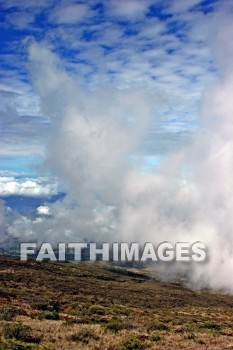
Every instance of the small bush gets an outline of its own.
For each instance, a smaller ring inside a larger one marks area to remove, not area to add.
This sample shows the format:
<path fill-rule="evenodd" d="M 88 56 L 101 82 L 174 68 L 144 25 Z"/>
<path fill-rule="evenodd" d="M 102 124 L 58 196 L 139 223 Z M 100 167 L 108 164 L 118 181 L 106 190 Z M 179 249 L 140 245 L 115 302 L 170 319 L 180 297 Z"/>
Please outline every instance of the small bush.
<path fill-rule="evenodd" d="M 151 341 L 160 341 L 161 339 L 161 334 L 160 336 L 159 332 L 155 331 L 153 332 L 152 332 L 149 338 Z"/>
<path fill-rule="evenodd" d="M 121 345 L 119 349 L 122 350 L 143 350 L 144 348 L 144 346 L 142 342 L 138 339 L 134 337 L 133 337 L 127 340 Z"/>
<path fill-rule="evenodd" d="M 5 339 L 10 339 L 14 338 L 18 340 L 23 340 L 23 341 L 28 339 L 28 335 L 29 335 L 31 331 L 31 327 L 17 323 L 5 323 L 3 327 L 3 335 Z"/>
<path fill-rule="evenodd" d="M 50 307 L 49 303 L 43 302 L 34 302 L 31 304 L 32 308 L 43 311 L 49 310 L 51 309 L 51 305 Z"/>
<path fill-rule="evenodd" d="M 116 319 L 115 321 L 114 319 L 110 321 L 105 325 L 105 329 L 116 333 L 117 332 L 123 329 L 127 329 L 132 328 L 132 326 L 128 324 L 125 324 L 121 321 Z"/>
<path fill-rule="evenodd" d="M 71 326 L 77 323 L 79 323 L 79 320 L 75 318 L 68 318 L 64 320 L 63 325 L 66 326 Z"/>
<path fill-rule="evenodd" d="M 151 332 L 157 330 L 163 330 L 168 331 L 169 329 L 170 328 L 163 323 L 156 321 L 152 321 L 148 323 L 147 327 L 146 327 L 148 332 Z"/>
<path fill-rule="evenodd" d="M 25 344 L 21 343 L 17 341 L 8 341 L 10 342 L 5 342 L 0 344 L 0 350 L 31 350 L 35 349 L 33 345 Z"/>
<path fill-rule="evenodd" d="M 88 310 L 88 314 L 103 315 L 105 315 L 105 311 L 104 307 L 103 307 L 99 305 L 95 305 L 91 306 Z"/>
<path fill-rule="evenodd" d="M 65 323 L 66 325 L 77 324 L 98 324 L 100 323 L 105 324 L 107 323 L 109 319 L 107 317 L 98 315 L 89 315 L 91 316 L 85 315 L 87 316 L 82 316 L 78 318 L 78 317 L 72 319 L 66 320 L 65 319 Z"/>
<path fill-rule="evenodd" d="M 25 325 L 18 323 L 5 323 L 3 327 L 2 333 L 5 339 L 15 339 L 21 341 L 34 343 L 38 343 L 40 342 L 40 338 L 31 336 L 31 334 L 32 330 L 30 326 Z"/>
<path fill-rule="evenodd" d="M 71 335 L 69 339 L 72 341 L 77 342 L 81 342 L 85 344 L 86 344 L 91 340 L 99 340 L 99 336 L 95 334 L 95 333 L 90 330 L 82 330 L 79 332 L 77 332 Z"/>
<path fill-rule="evenodd" d="M 43 311 L 59 312 L 60 310 L 60 303 L 55 301 L 50 301 L 46 302 L 47 301 L 43 302 L 36 302 L 32 304 L 32 307 L 38 310 Z"/>
<path fill-rule="evenodd" d="M 220 330 L 221 328 L 221 326 L 213 321 L 206 321 L 205 323 L 201 324 L 201 328 L 211 329 L 214 330 Z"/>
<path fill-rule="evenodd" d="M 185 335 L 185 339 L 191 340 L 195 339 L 195 333 L 193 332 L 189 332 L 191 333 L 188 333 Z"/>
<path fill-rule="evenodd" d="M 59 313 L 55 311 L 43 311 L 43 313 L 42 311 L 40 315 L 41 317 L 41 318 L 49 320 L 59 320 Z"/>
<path fill-rule="evenodd" d="M 3 287 L 1 287 L 0 290 L 0 297 L 6 298 L 8 301 L 10 298 L 11 297 L 15 298 L 16 296 L 16 295 L 15 291 L 12 291 L 12 289 Z"/>
<path fill-rule="evenodd" d="M 193 323 L 189 324 L 184 324 L 181 328 L 181 332 L 187 332 L 192 333 L 196 330 L 198 330 L 198 326 L 197 328 L 196 324 L 192 324 Z"/>
<path fill-rule="evenodd" d="M 67 313 L 73 316 L 75 316 L 79 317 L 84 315 L 86 313 L 81 310 L 77 310 L 73 309 L 75 310 L 68 310 L 68 312 Z"/>
<path fill-rule="evenodd" d="M 7 307 L 3 307 L 0 311 L 0 319 L 3 320 L 8 321 L 12 321 L 16 315 L 17 313 L 17 311 L 14 307 L 10 306 L 5 306 Z"/>
<path fill-rule="evenodd" d="M 130 312 L 131 312 L 129 308 L 128 310 L 128 308 L 115 305 L 111 307 L 110 306 L 109 312 L 115 315 L 116 313 L 116 315 L 120 315 L 129 316 Z"/>

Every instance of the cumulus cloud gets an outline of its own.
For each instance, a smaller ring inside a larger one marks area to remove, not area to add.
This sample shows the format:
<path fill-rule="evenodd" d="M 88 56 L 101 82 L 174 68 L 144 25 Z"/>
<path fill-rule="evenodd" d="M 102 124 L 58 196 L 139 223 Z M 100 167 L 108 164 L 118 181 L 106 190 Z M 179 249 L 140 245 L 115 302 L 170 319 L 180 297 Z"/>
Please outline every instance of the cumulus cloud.
<path fill-rule="evenodd" d="M 54 137 L 50 138 L 48 157 L 48 162 L 62 178 L 67 179 L 79 202 L 88 201 L 89 195 L 93 201 L 93 196 L 110 203 L 115 202 L 114 198 L 120 184 L 122 175 L 129 166 L 127 159 L 138 147 L 139 141 L 147 130 L 154 108 L 154 104 L 159 103 L 159 99 L 151 93 L 139 88 L 132 89 L 125 91 L 110 88 L 92 92 L 85 91 L 82 86 L 77 85 L 75 81 L 60 68 L 56 58 L 47 50 L 35 44 L 31 49 L 31 59 L 35 59 L 40 67 L 41 79 L 36 78 L 36 87 L 43 96 L 44 107 L 51 117 Z M 60 103 L 58 97 L 61 93 L 60 86 L 66 87 L 66 94 L 62 93 L 62 105 L 59 113 L 56 105 L 52 102 L 52 96 Z M 53 64 L 54 68 L 43 64 L 44 60 Z M 44 74 L 50 75 L 50 80 L 44 79 Z M 58 134 L 54 133 L 54 127 L 57 128 Z"/>
<path fill-rule="evenodd" d="M 44 216 L 45 214 L 45 216 L 50 215 L 50 210 L 48 206 L 39 206 L 37 209 L 37 214 L 40 215 Z"/>
<path fill-rule="evenodd" d="M 57 183 L 51 183 L 51 178 L 48 184 L 48 179 L 42 178 L 36 178 L 34 179 L 30 178 L 26 178 L 6 177 L 0 176 L 0 196 L 3 197 L 14 195 L 25 196 L 37 197 L 44 196 L 48 197 L 58 193 L 58 187 Z"/>

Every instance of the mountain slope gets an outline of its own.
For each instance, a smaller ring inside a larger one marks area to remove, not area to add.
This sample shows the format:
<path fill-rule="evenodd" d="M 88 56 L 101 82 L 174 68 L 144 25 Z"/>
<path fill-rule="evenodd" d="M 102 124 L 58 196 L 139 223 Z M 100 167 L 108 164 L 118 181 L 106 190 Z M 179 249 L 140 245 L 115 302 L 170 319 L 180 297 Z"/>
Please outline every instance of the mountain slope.
<path fill-rule="evenodd" d="M 16 259 L 5 257 L 0 257 L 0 328 L 2 333 L 1 338 L 0 349 L 67 349 L 99 349 L 103 350 L 158 349 L 209 349 L 213 350 L 233 349 L 233 296 L 213 293 L 207 291 L 197 292 L 186 289 L 179 283 L 165 283 L 153 280 L 141 272 L 137 274 L 115 269 L 109 265 L 84 263 L 74 264 L 44 263 L 38 263 L 34 261 L 22 262 Z"/>

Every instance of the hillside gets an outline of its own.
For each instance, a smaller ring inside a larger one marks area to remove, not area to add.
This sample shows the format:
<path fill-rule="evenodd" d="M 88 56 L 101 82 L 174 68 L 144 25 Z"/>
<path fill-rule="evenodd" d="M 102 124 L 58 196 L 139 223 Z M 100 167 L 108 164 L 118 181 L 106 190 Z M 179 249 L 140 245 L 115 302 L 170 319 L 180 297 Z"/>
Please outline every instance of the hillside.
<path fill-rule="evenodd" d="M 50 350 L 93 349 L 109 350 L 154 349 L 177 350 L 185 349 L 190 350 L 209 349 L 214 350 L 233 349 L 233 296 L 218 294 L 206 291 L 198 292 L 188 290 L 178 283 L 163 283 L 149 278 L 144 274 L 124 273 L 107 265 L 99 264 L 81 263 L 77 264 L 37 263 L 33 261 L 21 262 L 13 258 L 0 257 L 0 333 L 1 337 L 0 350 L 5 349 L 22 350 L 27 349 Z"/>

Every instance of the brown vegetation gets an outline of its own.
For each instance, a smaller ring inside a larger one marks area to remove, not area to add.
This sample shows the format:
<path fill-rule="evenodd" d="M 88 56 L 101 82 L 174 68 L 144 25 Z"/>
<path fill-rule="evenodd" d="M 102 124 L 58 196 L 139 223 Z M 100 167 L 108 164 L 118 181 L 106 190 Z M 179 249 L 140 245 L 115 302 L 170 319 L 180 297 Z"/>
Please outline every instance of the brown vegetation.
<path fill-rule="evenodd" d="M 21 262 L 14 258 L 0 257 L 0 350 L 22 350 L 26 349 L 51 350 L 71 350 L 75 349 L 104 350 L 138 350 L 143 349 L 180 350 L 185 349 L 190 350 L 209 349 L 214 350 L 233 349 L 233 297 L 206 291 L 196 292 L 184 288 L 178 283 L 165 283 L 150 279 L 142 274 L 129 274 L 100 263 L 93 264 L 87 263 L 71 264 L 47 263 L 49 262 L 37 263 L 35 261 Z"/>

